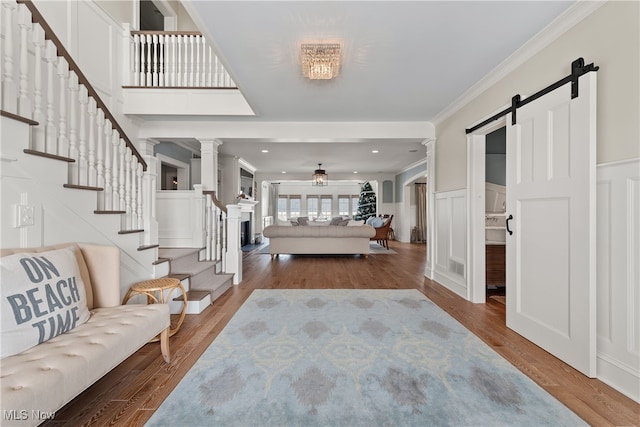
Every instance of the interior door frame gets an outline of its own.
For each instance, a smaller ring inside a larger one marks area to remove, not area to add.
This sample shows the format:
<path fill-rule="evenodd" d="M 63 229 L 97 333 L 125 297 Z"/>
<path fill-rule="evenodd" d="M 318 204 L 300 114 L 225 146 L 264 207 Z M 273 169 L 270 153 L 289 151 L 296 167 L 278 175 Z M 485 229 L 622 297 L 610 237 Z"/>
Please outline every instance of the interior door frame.
<path fill-rule="evenodd" d="M 506 126 L 506 116 L 503 117 L 467 135 L 467 236 L 468 240 L 467 249 L 467 279 L 466 284 L 468 300 L 474 303 L 486 303 L 486 263 L 485 248 L 486 244 L 485 233 L 485 205 L 486 135 L 496 130 Z M 493 116 L 495 112 L 478 120 L 467 128 L 471 128 L 477 123 L 481 123 L 488 118 Z M 506 105 L 495 111 L 503 110 L 510 105 Z"/>

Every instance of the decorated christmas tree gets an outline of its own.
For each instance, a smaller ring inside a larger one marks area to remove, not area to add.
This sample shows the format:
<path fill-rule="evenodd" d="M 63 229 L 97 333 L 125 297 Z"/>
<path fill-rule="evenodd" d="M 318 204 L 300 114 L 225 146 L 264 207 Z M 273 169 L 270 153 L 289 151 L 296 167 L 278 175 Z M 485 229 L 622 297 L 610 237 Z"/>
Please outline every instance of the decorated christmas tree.
<path fill-rule="evenodd" d="M 376 215 L 376 195 L 371 186 L 369 182 L 365 182 L 363 185 L 359 195 L 359 200 L 357 214 L 355 218 L 357 220 L 362 220 L 366 221 L 368 218 Z"/>

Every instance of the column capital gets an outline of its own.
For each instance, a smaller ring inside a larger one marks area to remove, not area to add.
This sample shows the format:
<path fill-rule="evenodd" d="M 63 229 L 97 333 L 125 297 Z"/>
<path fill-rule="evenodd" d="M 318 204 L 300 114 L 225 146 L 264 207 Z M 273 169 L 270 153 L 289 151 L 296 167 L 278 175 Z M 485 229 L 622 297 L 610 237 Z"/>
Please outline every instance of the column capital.
<path fill-rule="evenodd" d="M 155 145 L 159 144 L 159 141 L 154 140 L 150 138 L 139 138 L 136 142 L 136 147 L 138 151 L 139 151 L 141 155 L 154 156 L 154 149 Z"/>
<path fill-rule="evenodd" d="M 219 146 L 223 144 L 224 143 L 220 140 L 216 139 L 200 139 L 201 147 L 201 151 L 205 151 L 217 153 L 218 149 Z"/>

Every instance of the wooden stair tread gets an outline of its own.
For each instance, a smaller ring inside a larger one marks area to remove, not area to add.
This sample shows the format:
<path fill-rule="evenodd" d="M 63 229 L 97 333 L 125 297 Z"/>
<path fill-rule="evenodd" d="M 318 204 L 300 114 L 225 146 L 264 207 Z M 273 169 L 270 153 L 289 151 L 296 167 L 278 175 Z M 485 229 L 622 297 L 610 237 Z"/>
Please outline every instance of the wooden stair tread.
<path fill-rule="evenodd" d="M 125 214 L 126 212 L 127 211 L 113 210 L 94 210 L 94 214 Z M 154 246 L 158 246 L 160 245 L 156 245 Z"/>
<path fill-rule="evenodd" d="M 88 186 L 72 184 L 63 184 L 64 189 L 65 188 L 76 189 L 94 191 L 104 191 L 104 188 L 100 187 Z"/>
<path fill-rule="evenodd" d="M 163 263 L 168 262 L 171 260 L 167 258 L 158 258 L 157 260 L 152 263 L 152 265 L 157 265 Z"/>
<path fill-rule="evenodd" d="M 71 163 L 75 162 L 75 159 L 74 159 L 67 157 L 52 154 L 35 150 L 29 149 L 25 149 L 22 151 L 26 154 L 38 156 L 47 158 L 66 162 Z"/>
<path fill-rule="evenodd" d="M 144 229 L 136 229 L 132 230 L 124 230 L 118 231 L 118 234 L 128 234 L 139 233 L 144 232 Z"/>
<path fill-rule="evenodd" d="M 197 290 L 191 290 L 186 292 L 188 301 L 200 301 L 208 296 L 210 293 L 209 291 Z M 179 296 L 172 299 L 175 301 L 183 301 L 183 297 L 182 296 Z"/>
<path fill-rule="evenodd" d="M 11 119 L 25 123 L 32 126 L 38 126 L 39 124 L 38 122 L 26 117 L 13 113 L 4 110 L 0 110 L 0 116 L 6 117 Z"/>
<path fill-rule="evenodd" d="M 166 276 L 168 277 L 177 279 L 181 281 L 183 280 L 191 277 L 191 274 L 187 273 L 173 273 Z"/>
<path fill-rule="evenodd" d="M 140 251 L 151 249 L 159 247 L 158 243 L 153 245 L 146 245 L 138 247 L 137 250 Z"/>

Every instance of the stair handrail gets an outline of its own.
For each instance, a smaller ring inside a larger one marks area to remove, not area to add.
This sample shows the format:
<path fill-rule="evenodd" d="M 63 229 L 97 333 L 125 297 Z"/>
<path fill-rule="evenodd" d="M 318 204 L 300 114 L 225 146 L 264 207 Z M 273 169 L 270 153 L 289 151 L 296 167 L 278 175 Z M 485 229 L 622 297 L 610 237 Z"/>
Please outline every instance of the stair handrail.
<path fill-rule="evenodd" d="M 212 199 L 213 204 L 226 214 L 227 212 L 227 208 L 216 196 L 216 191 L 210 190 L 206 190 L 202 192 L 205 195 L 210 195 Z"/>
<path fill-rule="evenodd" d="M 110 111 L 100 97 L 67 50 L 34 4 L 32 0 L 16 0 L 16 3 L 25 5 L 31 13 L 32 18 L 32 22 L 39 24 L 45 32 L 45 39 L 49 40 L 56 46 L 58 53 L 67 61 L 69 68 L 77 75 L 79 83 L 85 86 L 90 96 L 95 100 L 96 104 L 103 112 L 105 116 L 112 123 L 112 128 L 116 130 L 124 141 L 127 147 L 131 149 L 132 153 L 143 167 L 143 171 L 147 171 L 147 164 Z"/>

